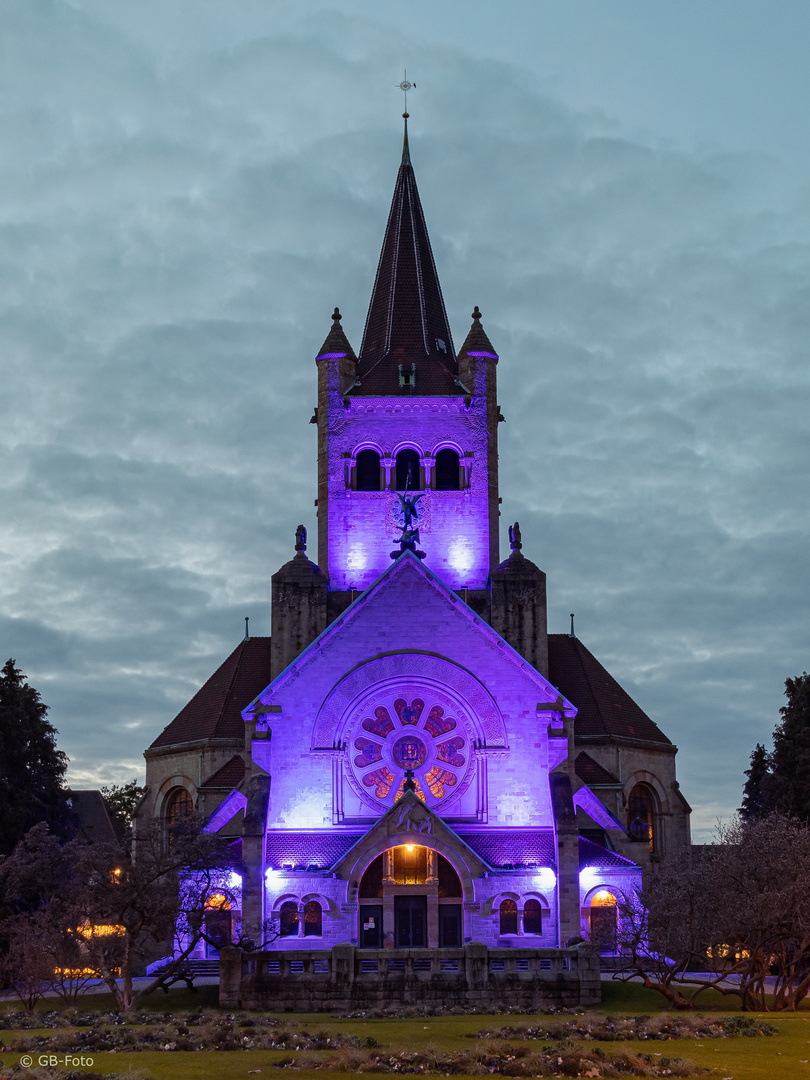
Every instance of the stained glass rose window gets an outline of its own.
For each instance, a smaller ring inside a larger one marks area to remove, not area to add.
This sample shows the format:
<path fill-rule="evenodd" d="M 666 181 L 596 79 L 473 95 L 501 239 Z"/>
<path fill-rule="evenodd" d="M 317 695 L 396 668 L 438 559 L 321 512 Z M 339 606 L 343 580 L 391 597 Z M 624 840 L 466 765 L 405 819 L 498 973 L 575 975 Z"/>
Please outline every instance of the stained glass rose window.
<path fill-rule="evenodd" d="M 354 774 L 366 794 L 388 805 L 401 796 L 407 775 L 412 775 L 417 796 L 428 804 L 438 803 L 454 791 L 466 776 L 470 760 L 470 747 L 465 724 L 444 704 L 411 694 L 382 694 L 376 701 L 372 698 L 363 710 L 350 745 L 350 754 Z"/>

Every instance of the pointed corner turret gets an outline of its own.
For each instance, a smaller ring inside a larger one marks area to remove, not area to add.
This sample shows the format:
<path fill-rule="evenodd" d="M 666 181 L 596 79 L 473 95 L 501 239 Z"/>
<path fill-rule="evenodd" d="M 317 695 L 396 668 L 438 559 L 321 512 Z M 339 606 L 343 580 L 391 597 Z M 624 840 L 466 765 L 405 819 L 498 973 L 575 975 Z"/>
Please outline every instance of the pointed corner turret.
<path fill-rule="evenodd" d="M 515 522 L 509 529 L 511 553 L 509 557 L 497 566 L 491 576 L 491 625 L 544 676 L 548 677 L 548 653 L 546 575 L 539 567 L 522 554 L 522 541 L 519 523 Z"/>
<path fill-rule="evenodd" d="M 277 646 L 271 658 L 271 678 L 273 679 L 282 671 L 322 632 L 326 625 L 326 607 L 327 577 L 319 567 L 306 556 L 307 532 L 303 525 L 299 525 L 296 531 L 295 556 L 272 575 L 271 636 L 276 638 Z"/>
<path fill-rule="evenodd" d="M 353 349 L 346 336 L 341 325 L 342 316 L 338 307 L 335 307 L 332 316 L 332 326 L 317 355 L 316 361 L 331 359 L 349 359 L 356 363 L 357 359 Z"/>
<path fill-rule="evenodd" d="M 481 357 L 490 359 L 496 362 L 499 358 L 481 324 L 482 314 L 477 304 L 471 316 L 473 321 L 469 332 L 459 352 L 459 361 L 464 357 Z"/>

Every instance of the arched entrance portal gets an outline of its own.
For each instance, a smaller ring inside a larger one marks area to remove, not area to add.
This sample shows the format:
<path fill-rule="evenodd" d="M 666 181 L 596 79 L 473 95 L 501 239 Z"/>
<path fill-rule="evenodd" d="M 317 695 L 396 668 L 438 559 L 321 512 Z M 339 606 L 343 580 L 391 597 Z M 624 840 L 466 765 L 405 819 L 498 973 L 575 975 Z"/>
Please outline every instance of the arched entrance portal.
<path fill-rule="evenodd" d="M 458 948 L 463 944 L 462 886 L 458 875 L 449 861 L 437 851 L 419 844 L 402 843 L 383 852 L 370 863 L 362 877 L 359 889 L 359 922 L 358 943 L 361 948 L 395 947 L 400 948 Z"/>

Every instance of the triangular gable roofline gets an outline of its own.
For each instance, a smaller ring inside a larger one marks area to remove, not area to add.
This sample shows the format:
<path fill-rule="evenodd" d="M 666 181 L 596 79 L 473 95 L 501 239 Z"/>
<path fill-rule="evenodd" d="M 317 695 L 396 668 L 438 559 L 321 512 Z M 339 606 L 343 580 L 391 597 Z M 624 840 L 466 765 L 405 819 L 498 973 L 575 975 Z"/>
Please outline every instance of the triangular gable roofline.
<path fill-rule="evenodd" d="M 323 644 L 336 634 L 341 633 L 355 620 L 362 615 L 364 607 L 392 578 L 408 570 L 417 570 L 442 598 L 451 602 L 456 613 L 477 631 L 487 633 L 499 643 L 503 656 L 507 658 L 537 685 L 538 689 L 545 697 L 543 704 L 547 707 L 554 702 L 567 718 L 575 718 L 578 709 L 560 694 L 558 690 L 484 620 L 473 611 L 438 575 L 423 564 L 412 552 L 405 550 L 360 596 L 305 649 L 251 702 L 241 711 L 244 721 L 255 720 L 257 708 L 271 704 L 271 699 L 316 656 Z M 425 650 L 412 650 L 421 653 Z"/>
<path fill-rule="evenodd" d="M 363 870 L 381 853 L 404 842 L 420 843 L 444 855 L 459 874 L 466 898 L 472 896 L 472 878 L 480 877 L 491 868 L 440 817 L 411 791 L 407 791 L 369 829 L 330 869 L 349 882 L 350 901 L 359 888 L 360 866 Z"/>

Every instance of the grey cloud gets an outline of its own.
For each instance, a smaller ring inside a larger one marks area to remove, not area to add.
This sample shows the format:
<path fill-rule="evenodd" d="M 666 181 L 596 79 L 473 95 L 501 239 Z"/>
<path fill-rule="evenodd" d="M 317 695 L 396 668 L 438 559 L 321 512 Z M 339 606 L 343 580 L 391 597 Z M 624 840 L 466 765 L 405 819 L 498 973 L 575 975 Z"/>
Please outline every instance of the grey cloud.
<path fill-rule="evenodd" d="M 201 4 L 201 30 L 182 47 L 174 5 L 17 4 L 7 8 L 15 59 L 0 125 L 9 152 L 0 171 L 0 355 L 4 393 L 0 454 L 0 650 L 15 657 L 50 703 L 77 778 L 127 780 L 142 751 L 241 637 L 243 615 L 252 614 L 254 632 L 269 632 L 269 576 L 288 556 L 298 520 L 315 530 L 314 357 L 338 303 L 351 341 L 358 347 L 398 159 L 397 104 L 368 89 L 389 84 L 406 44 L 418 54 L 426 91 L 412 125 L 412 151 L 451 319 L 460 342 L 476 302 L 501 360 L 503 521 L 521 520 L 528 554 L 549 573 L 551 630 L 566 630 L 573 609 L 579 634 L 681 747 L 681 780 L 700 829 L 737 806 L 747 754 L 775 722 L 783 678 L 806 667 L 809 207 L 767 159 L 686 151 L 629 138 L 615 121 L 539 95 L 526 74 L 333 13 L 316 22 L 286 14 L 275 33 L 260 5 L 246 5 L 243 24 L 216 38 L 217 5 Z"/>

